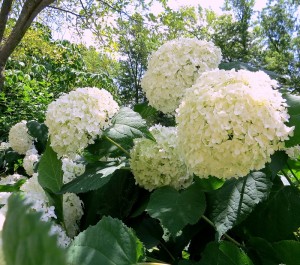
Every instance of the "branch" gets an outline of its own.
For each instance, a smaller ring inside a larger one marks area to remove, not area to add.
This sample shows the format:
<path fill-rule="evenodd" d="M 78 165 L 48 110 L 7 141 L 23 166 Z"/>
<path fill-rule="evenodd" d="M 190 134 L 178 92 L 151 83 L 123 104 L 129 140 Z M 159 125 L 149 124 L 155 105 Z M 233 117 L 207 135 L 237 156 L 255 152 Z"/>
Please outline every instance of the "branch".
<path fill-rule="evenodd" d="M 44 8 L 48 6 L 56 0 L 27 0 L 24 4 L 20 15 L 11 33 L 8 38 L 0 49 L 0 65 L 5 65 L 9 57 L 20 42 L 35 18 Z"/>
<path fill-rule="evenodd" d="M 58 7 L 50 5 L 47 7 L 57 10 L 67 13 L 68 13 L 80 18 L 81 18 L 85 17 L 81 15 L 76 13 L 69 10 L 68 10 Z"/>
<path fill-rule="evenodd" d="M 105 1 L 101 0 L 98 0 L 98 1 L 107 6 L 113 10 L 121 14 L 122 14 L 126 15 L 129 19 L 134 20 L 136 19 L 133 18 L 128 14 L 124 11 L 123 11 L 120 9 L 118 9 L 111 5 Z"/>
<path fill-rule="evenodd" d="M 9 14 L 10 13 L 13 0 L 4 0 L 2 4 L 2 5 L 0 13 L 0 44 L 2 41 L 3 37 L 7 22 Z"/>

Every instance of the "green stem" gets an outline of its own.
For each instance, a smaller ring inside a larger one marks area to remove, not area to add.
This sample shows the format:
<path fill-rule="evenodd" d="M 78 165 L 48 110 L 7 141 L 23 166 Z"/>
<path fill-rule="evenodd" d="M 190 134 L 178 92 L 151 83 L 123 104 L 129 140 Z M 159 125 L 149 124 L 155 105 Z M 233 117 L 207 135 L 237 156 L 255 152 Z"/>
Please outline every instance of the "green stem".
<path fill-rule="evenodd" d="M 227 234 L 225 233 L 224 232 L 224 237 L 226 238 L 233 243 L 239 247 L 242 247 L 242 244 L 241 244 Z M 216 228 L 212 221 L 206 217 L 207 216 L 202 215 L 202 219 L 206 221 L 209 225 L 210 224 L 215 230 Z"/>
<path fill-rule="evenodd" d="M 281 171 L 282 173 L 285 177 L 291 186 L 294 186 L 294 184 L 287 174 L 282 170 Z"/>
<path fill-rule="evenodd" d="M 160 240 L 160 244 L 165 251 L 166 251 L 173 261 L 175 261 L 175 258 L 172 254 L 162 242 Z"/>
<path fill-rule="evenodd" d="M 113 144 L 121 150 L 129 157 L 130 157 L 130 153 L 124 149 L 124 148 L 109 137 L 105 135 L 102 137 L 106 139 Z"/>
<path fill-rule="evenodd" d="M 299 185 L 300 183 L 300 181 L 297 177 L 288 163 L 287 161 L 286 163 L 288 168 L 291 173 L 298 183 Z"/>

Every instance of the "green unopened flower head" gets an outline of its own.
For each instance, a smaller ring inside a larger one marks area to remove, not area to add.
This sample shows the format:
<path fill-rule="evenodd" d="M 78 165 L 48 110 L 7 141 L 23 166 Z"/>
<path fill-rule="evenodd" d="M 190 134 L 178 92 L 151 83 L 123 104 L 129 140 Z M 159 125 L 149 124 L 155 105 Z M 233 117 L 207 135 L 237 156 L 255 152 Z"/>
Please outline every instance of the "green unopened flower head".
<path fill-rule="evenodd" d="M 179 189 L 189 186 L 192 181 L 192 176 L 189 175 L 186 167 L 179 155 L 177 150 L 176 131 L 175 127 L 163 127 L 158 125 L 150 129 L 157 142 L 144 138 L 135 140 L 135 144 L 131 152 L 130 165 L 137 184 L 150 191 L 156 188 L 168 185 L 173 187 Z"/>

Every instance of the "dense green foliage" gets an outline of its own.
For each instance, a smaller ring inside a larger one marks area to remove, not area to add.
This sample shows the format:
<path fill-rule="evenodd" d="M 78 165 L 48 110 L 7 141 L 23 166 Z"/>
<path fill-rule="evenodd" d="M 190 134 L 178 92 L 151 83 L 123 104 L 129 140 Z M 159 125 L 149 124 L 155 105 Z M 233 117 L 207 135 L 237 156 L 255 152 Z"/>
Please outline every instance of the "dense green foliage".
<path fill-rule="evenodd" d="M 33 28 L 29 30 L 20 45 L 13 54 L 7 64 L 5 73 L 6 77 L 4 90 L 0 92 L 0 121 L 1 125 L 0 134 L 0 139 L 6 138 L 9 128 L 14 124 L 22 120 L 27 120 L 36 119 L 42 122 L 47 105 L 61 94 L 69 91 L 76 87 L 95 86 L 100 88 L 104 87 L 114 94 L 115 89 L 112 81 L 108 75 L 99 68 L 97 72 L 87 71 L 87 67 L 82 55 L 86 49 L 76 44 L 72 44 L 68 41 L 54 41 L 52 38 L 48 28 L 36 23 Z"/>

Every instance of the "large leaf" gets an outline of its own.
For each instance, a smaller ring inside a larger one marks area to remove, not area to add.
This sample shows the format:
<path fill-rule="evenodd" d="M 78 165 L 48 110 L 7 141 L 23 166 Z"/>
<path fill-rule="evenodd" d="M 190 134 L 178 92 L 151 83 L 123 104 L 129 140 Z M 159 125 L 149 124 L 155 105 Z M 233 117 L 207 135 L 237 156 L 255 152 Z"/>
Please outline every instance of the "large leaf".
<path fill-rule="evenodd" d="M 208 244 L 203 253 L 203 257 L 199 263 L 196 264 L 198 265 L 211 265 L 215 264 L 222 265 L 253 265 L 253 264 L 249 257 L 239 248 L 230 242 L 223 241 L 219 243 L 215 242 L 213 242 Z"/>
<path fill-rule="evenodd" d="M 140 115 L 129 108 L 125 107 L 120 109 L 120 111 L 116 114 L 112 120 L 112 125 L 109 129 L 104 132 L 104 135 L 112 139 L 119 144 L 126 150 L 130 150 L 133 145 L 133 139 L 137 138 L 144 137 L 154 140 L 153 136 L 151 134 L 148 130 L 146 122 Z"/>
<path fill-rule="evenodd" d="M 28 133 L 33 137 L 35 138 L 35 144 L 39 152 L 41 153 L 45 150 L 47 142 L 48 136 L 48 129 L 46 125 L 33 120 L 27 122 L 26 125 L 28 129 Z"/>
<path fill-rule="evenodd" d="M 150 217 L 147 215 L 141 218 L 137 218 L 131 225 L 131 226 L 135 231 L 139 239 L 143 242 L 144 246 L 148 249 L 150 249 L 156 246 L 161 242 L 163 234 L 163 230 L 159 223 L 159 221 Z"/>
<path fill-rule="evenodd" d="M 62 195 L 57 194 L 60 190 L 63 184 L 63 180 L 62 161 L 57 158 L 57 154 L 54 152 L 49 143 L 48 143 L 45 151 L 40 160 L 38 167 L 38 180 L 40 184 L 46 192 L 52 205 L 55 206 L 55 211 L 59 221 L 63 220 L 62 196 Z"/>
<path fill-rule="evenodd" d="M 140 115 L 139 113 L 135 112 L 129 108 L 125 107 L 119 110 L 112 120 L 112 125 L 104 131 L 101 138 L 96 140 L 95 143 L 87 147 L 85 156 L 89 160 L 91 160 L 92 156 L 96 156 L 98 161 L 102 157 L 110 157 L 127 156 L 129 151 L 133 146 L 133 139 L 138 138 L 145 137 L 154 140 L 153 136 L 151 134 L 148 130 L 146 122 Z M 124 148 L 125 152 L 121 150 Z"/>
<path fill-rule="evenodd" d="M 264 238 L 270 242 L 275 242 L 283 240 L 294 239 L 294 233 L 300 226 L 300 210 L 300 191 L 296 188 L 289 186 L 285 186 L 271 193 L 270 197 L 256 208 L 254 212 L 241 224 L 243 230 L 248 235 Z"/>
<path fill-rule="evenodd" d="M 136 104 L 134 107 L 134 111 L 140 114 L 142 118 L 146 120 L 149 123 L 147 124 L 152 124 L 155 120 L 157 118 L 158 112 L 156 109 L 149 105 L 145 101 L 145 103 Z"/>
<path fill-rule="evenodd" d="M 83 193 L 89 191 L 98 189 L 108 183 L 110 179 L 117 170 L 125 166 L 125 162 L 105 162 L 99 161 L 92 164 L 88 164 L 84 173 L 70 182 L 64 185 L 59 193 L 73 192 L 71 193 Z"/>
<path fill-rule="evenodd" d="M 292 95 L 288 93 L 282 95 L 287 100 L 288 108 L 288 112 L 290 116 L 289 123 L 288 121 L 288 126 L 295 126 L 293 138 L 291 136 L 289 140 L 285 142 L 287 147 L 290 147 L 295 145 L 300 144 L 300 96 Z"/>
<path fill-rule="evenodd" d="M 50 223 L 43 222 L 40 220 L 41 214 L 29 210 L 30 206 L 25 204 L 19 196 L 14 194 L 8 199 L 8 208 L 2 234 L 3 242 L 3 248 L 6 261 L 6 264 L 13 265 L 50 265 L 54 264 L 65 265 L 65 255 L 62 249 L 57 246 L 57 241 L 56 236 L 49 236 L 50 228 Z"/>
<path fill-rule="evenodd" d="M 54 193 L 59 191 L 61 188 L 63 184 L 63 180 L 62 161 L 57 158 L 57 154 L 54 152 L 49 143 L 47 144 L 46 150 L 42 156 L 39 163 L 38 170 L 38 179 L 41 186 L 46 189 Z"/>
<path fill-rule="evenodd" d="M 112 176 L 107 184 L 100 188 L 96 190 L 85 193 L 80 196 L 84 204 L 85 213 L 81 221 L 81 226 L 86 228 L 90 225 L 94 225 L 104 216 L 109 216 L 123 220 L 129 216 L 131 212 L 133 207 L 139 198 L 139 194 L 142 189 L 135 185 L 135 181 L 130 171 L 126 170 L 118 170 Z"/>
<path fill-rule="evenodd" d="M 271 157 L 271 162 L 266 164 L 266 166 L 264 170 L 263 171 L 270 173 L 273 179 L 276 177 L 277 173 L 285 167 L 288 159 L 288 155 L 283 151 L 276 151 Z"/>
<path fill-rule="evenodd" d="M 216 227 L 218 239 L 225 233 L 235 225 L 241 222 L 253 210 L 256 205 L 268 196 L 272 183 L 263 172 L 253 172 L 243 178 L 235 179 L 230 180 L 223 185 L 223 187 L 209 194 L 209 214 L 211 219 Z"/>
<path fill-rule="evenodd" d="M 99 221 L 97 225 L 89 227 L 88 229 L 78 235 L 74 240 L 68 250 L 68 263 L 71 265 L 97 265 L 101 264 L 110 265 L 133 265 L 138 263 L 143 258 L 144 252 L 143 246 L 132 230 L 124 225 L 120 220 L 109 217 L 103 217 L 101 221 Z"/>
<path fill-rule="evenodd" d="M 260 259 L 260 264 L 273 265 L 283 264 L 290 265 L 300 265 L 300 242 L 291 240 L 285 240 L 273 243 L 273 244 L 269 242 L 262 238 L 255 237 L 251 238 L 249 242 L 253 252 L 254 249 L 257 252 Z"/>
<path fill-rule="evenodd" d="M 150 215 L 151 217 L 159 219 L 164 227 L 165 227 L 170 231 L 173 236 L 188 224 L 194 224 L 200 219 L 203 214 L 205 210 L 206 205 L 205 198 L 204 194 L 196 183 L 184 190 L 180 192 L 171 187 L 163 187 L 156 190 L 152 193 L 146 210 Z"/>
<path fill-rule="evenodd" d="M 273 245 L 274 249 L 279 257 L 280 257 L 281 263 L 288 265 L 300 265 L 300 242 L 289 240 L 285 240 L 287 241 L 282 241 L 274 243 Z"/>

